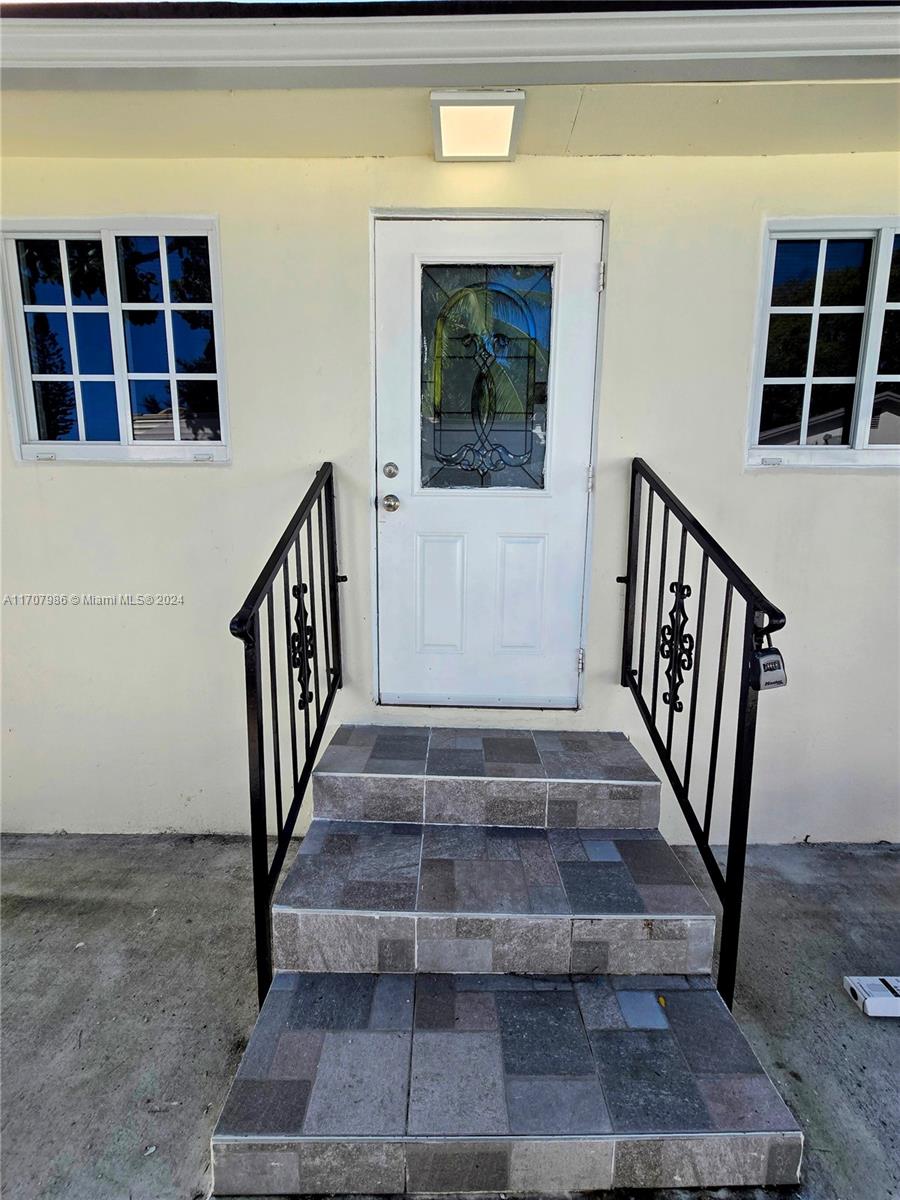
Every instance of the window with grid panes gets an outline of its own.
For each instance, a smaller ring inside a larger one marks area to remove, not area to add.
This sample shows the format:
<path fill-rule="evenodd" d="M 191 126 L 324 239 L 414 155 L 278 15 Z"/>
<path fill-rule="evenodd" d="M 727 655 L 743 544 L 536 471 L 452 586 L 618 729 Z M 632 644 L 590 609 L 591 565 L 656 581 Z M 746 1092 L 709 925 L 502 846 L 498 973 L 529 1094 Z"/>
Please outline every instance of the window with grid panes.
<path fill-rule="evenodd" d="M 205 462 L 227 459 L 214 229 L 208 222 L 181 221 L 177 227 L 119 229 L 107 226 L 5 232 L 7 286 L 14 300 L 9 341 L 17 357 L 19 442 L 24 457 Z"/>
<path fill-rule="evenodd" d="M 754 465 L 888 465 L 900 462 L 900 221 L 896 218 L 855 223 L 773 222 L 768 231 L 762 339 L 758 354 L 749 460 Z"/>

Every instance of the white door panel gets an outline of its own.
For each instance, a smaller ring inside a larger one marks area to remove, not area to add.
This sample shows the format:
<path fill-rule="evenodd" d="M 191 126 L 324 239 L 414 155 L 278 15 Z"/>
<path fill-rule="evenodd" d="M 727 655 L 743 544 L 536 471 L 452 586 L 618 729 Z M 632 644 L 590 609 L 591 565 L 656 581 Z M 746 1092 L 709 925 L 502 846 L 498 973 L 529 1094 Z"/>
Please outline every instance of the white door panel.
<path fill-rule="evenodd" d="M 378 689 L 381 702 L 524 707 L 576 707 L 584 584 L 597 339 L 598 273 L 602 244 L 601 222 L 592 220 L 379 220 L 376 224 L 376 389 Z M 388 493 L 400 500 L 395 512 L 382 507 Z M 385 477 L 385 464 L 397 464 L 396 477 Z"/>

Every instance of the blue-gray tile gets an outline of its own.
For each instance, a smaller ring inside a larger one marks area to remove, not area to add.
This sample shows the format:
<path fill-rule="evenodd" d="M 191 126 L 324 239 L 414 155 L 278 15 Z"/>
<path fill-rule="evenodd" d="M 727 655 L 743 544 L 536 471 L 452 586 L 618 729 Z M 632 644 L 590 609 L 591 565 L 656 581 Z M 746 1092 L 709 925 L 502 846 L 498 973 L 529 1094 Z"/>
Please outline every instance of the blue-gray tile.
<path fill-rule="evenodd" d="M 588 859 L 593 862 L 619 862 L 623 859 L 613 841 L 599 841 L 582 837 Z"/>
<path fill-rule="evenodd" d="M 449 750 L 437 749 L 432 747 L 429 751 L 427 761 L 427 774 L 438 776 L 468 777 L 484 776 L 485 772 L 484 753 L 480 750 L 456 749 Z"/>
<path fill-rule="evenodd" d="M 562 862 L 559 868 L 565 890 L 574 914 L 587 915 L 643 913 L 644 904 L 624 863 L 594 863 Z"/>
<path fill-rule="evenodd" d="M 365 974 L 301 973 L 297 977 L 291 1008 L 286 1021 L 287 1028 L 295 1030 L 313 1029 L 334 1030 L 362 1030 L 368 1026 L 375 986 L 375 975 Z"/>
<path fill-rule="evenodd" d="M 607 1134 L 612 1128 L 601 1087 L 596 1077 L 577 1079 L 556 1079 L 539 1076 L 534 1078 L 512 1078 L 507 1080 L 507 1103 L 511 1133 L 516 1134 L 564 1135 L 585 1134 Z"/>
<path fill-rule="evenodd" d="M 414 1033 L 409 1098 L 408 1135 L 414 1136 L 422 1134 L 452 1136 L 505 1134 L 509 1130 L 504 1089 L 504 1075 L 498 1034 L 491 1032 L 431 1032 L 418 1030 Z"/>
<path fill-rule="evenodd" d="M 689 990 L 667 996 L 667 1012 L 670 1024 L 680 1047 L 692 1069 L 699 1074 L 743 1074 L 760 1073 L 764 1070 L 717 992 Z"/>
<path fill-rule="evenodd" d="M 708 1111 L 692 1074 L 670 1031 L 592 1031 L 589 1036 L 614 1129 L 617 1133 L 682 1132 L 698 1132 L 713 1128 Z"/>
<path fill-rule="evenodd" d="M 411 975 L 390 974 L 380 976 L 376 984 L 370 1016 L 369 1028 L 373 1030 L 392 1031 L 406 1031 L 412 1029 L 413 1023 L 415 988 L 415 977 Z"/>
<path fill-rule="evenodd" d="M 586 1076 L 594 1074 L 590 1051 L 574 992 L 568 991 L 501 993 L 496 996 L 502 1041 L 504 1067 L 508 1075 L 525 1076 Z"/>
<path fill-rule="evenodd" d="M 619 1005 L 628 1027 L 632 1029 L 667 1029 L 669 1025 L 664 1007 L 660 1004 L 657 995 L 654 991 L 629 991 L 621 990 L 616 993 Z"/>
<path fill-rule="evenodd" d="M 303 1126 L 303 1135 L 340 1136 L 379 1136 L 402 1135 L 405 1131 L 408 1070 L 411 1034 L 400 1032 L 354 1032 L 329 1032 L 325 1036 Z"/>
<path fill-rule="evenodd" d="M 296 1136 L 301 1131 L 310 1093 L 310 1083 L 303 1080 L 274 1080 L 236 1079 L 229 1093 L 216 1131 L 222 1135 L 247 1135 Z"/>

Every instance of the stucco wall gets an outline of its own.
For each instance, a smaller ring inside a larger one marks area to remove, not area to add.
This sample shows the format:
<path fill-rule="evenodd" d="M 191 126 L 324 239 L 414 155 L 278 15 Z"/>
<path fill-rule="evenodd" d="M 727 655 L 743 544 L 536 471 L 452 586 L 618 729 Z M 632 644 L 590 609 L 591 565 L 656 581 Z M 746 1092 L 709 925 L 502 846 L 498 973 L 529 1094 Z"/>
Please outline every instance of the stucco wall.
<path fill-rule="evenodd" d="M 377 719 L 372 700 L 369 492 L 370 403 L 369 214 L 371 207 L 539 207 L 607 210 L 610 215 L 609 268 L 603 343 L 586 707 L 578 714 L 542 715 L 540 724 L 625 729 L 646 749 L 631 699 L 617 683 L 628 459 L 639 453 L 670 483 L 790 618 L 779 642 L 787 657 L 791 686 L 761 699 L 752 835 L 756 840 L 897 838 L 900 834 L 897 561 L 900 533 L 898 476 L 886 471 L 746 472 L 743 461 L 763 217 L 886 213 L 897 207 L 898 159 L 893 155 L 756 158 L 523 158 L 505 165 L 438 165 L 426 159 L 283 160 L 11 159 L 4 164 L 3 207 L 7 216 L 214 212 L 220 216 L 233 461 L 227 468 L 17 464 L 3 419 L 3 592 L 184 592 L 184 608 L 4 609 L 4 822 L 6 830 L 245 830 L 247 823 L 241 651 L 226 629 L 230 618 L 321 459 L 332 458 L 337 468 L 342 566 L 351 578 L 344 590 L 346 683 L 337 714 L 344 719 Z M 685 829 L 669 799 L 663 829 L 685 841 Z M 383 719 L 427 721 L 427 713 L 390 709 Z M 437 714 L 443 723 L 477 723 L 477 712 Z M 528 723 L 522 713 L 490 715 L 491 723 Z"/>

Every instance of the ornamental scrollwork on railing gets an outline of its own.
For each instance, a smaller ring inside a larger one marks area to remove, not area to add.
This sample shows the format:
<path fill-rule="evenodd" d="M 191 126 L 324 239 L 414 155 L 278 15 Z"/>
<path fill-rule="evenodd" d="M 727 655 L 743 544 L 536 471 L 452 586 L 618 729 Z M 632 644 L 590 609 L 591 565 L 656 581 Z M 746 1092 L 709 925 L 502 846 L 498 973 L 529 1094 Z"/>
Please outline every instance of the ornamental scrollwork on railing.
<path fill-rule="evenodd" d="M 685 675 L 693 666 L 694 637 L 684 631 L 688 618 L 683 601 L 691 595 L 690 585 L 671 582 L 669 590 L 676 597 L 669 613 L 669 623 L 661 628 L 659 651 L 660 657 L 669 662 L 665 674 L 670 687 L 663 695 L 663 702 L 678 713 L 683 712 L 683 703 L 678 697 Z"/>
<path fill-rule="evenodd" d="M 300 686 L 299 710 L 305 710 L 313 701 L 313 693 L 310 687 L 310 664 L 315 652 L 315 633 L 309 617 L 304 598 L 309 589 L 306 584 L 292 586 L 292 593 L 297 602 L 294 618 L 297 631 L 291 635 L 290 643 L 291 649 L 291 666 L 298 671 L 298 679 Z"/>

